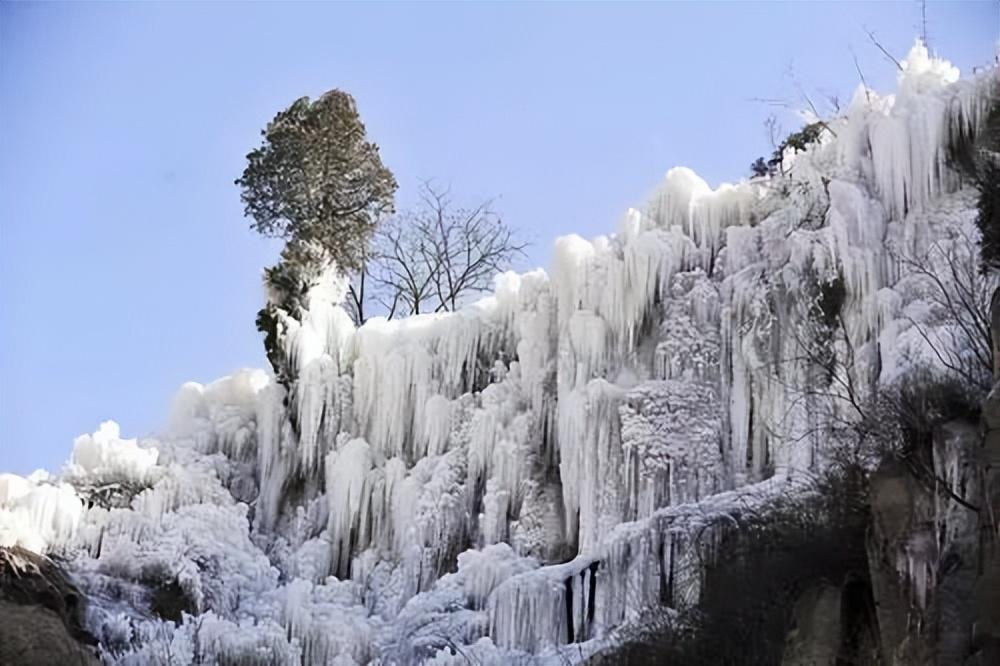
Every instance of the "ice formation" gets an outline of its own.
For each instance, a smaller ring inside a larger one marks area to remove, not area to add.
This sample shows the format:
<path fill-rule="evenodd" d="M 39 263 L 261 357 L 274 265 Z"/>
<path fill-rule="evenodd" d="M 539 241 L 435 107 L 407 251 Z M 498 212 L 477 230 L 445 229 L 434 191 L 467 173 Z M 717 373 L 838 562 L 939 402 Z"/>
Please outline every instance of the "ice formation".
<path fill-rule="evenodd" d="M 629 211 L 615 236 L 556 240 L 554 270 L 498 275 L 494 295 L 457 312 L 369 322 L 356 330 L 340 306 L 345 284 L 329 272 L 310 293 L 302 319 L 280 313 L 290 381 L 287 389 L 263 371 L 243 371 L 210 384 L 182 386 L 165 431 L 154 440 L 123 440 L 113 421 L 78 439 L 62 477 L 0 475 L 0 542 L 63 556 L 92 603 L 89 623 L 108 662 L 141 663 L 507 663 L 513 655 L 574 661 L 641 618 L 648 607 L 684 608 L 698 602 L 703 563 L 712 561 L 734 516 L 797 489 L 797 478 L 824 465 L 828 440 L 814 415 L 843 411 L 842 390 L 801 350 L 827 294 L 840 293 L 833 314 L 843 329 L 820 349 L 859 392 L 933 365 L 920 330 L 951 339 L 925 298 L 926 286 L 900 257 L 961 244 L 974 235 L 974 194 L 946 164 L 949 142 L 976 134 L 999 91 L 995 70 L 967 79 L 918 44 L 906 59 L 895 97 L 859 90 L 845 115 L 829 120 L 819 142 L 785 158 L 785 174 L 712 189 L 689 169 L 672 169 L 645 209 Z M 183 611 L 167 617 L 157 608 L 164 593 Z"/>

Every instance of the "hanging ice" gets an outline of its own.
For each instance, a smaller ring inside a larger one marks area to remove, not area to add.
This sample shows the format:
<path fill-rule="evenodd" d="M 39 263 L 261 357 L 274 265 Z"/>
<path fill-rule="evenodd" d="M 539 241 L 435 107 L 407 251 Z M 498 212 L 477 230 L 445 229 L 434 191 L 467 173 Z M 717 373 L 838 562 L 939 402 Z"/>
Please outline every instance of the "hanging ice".
<path fill-rule="evenodd" d="M 775 495 L 797 491 L 796 474 L 823 466 L 829 439 L 815 421 L 817 410 L 840 410 L 836 384 L 813 390 L 833 366 L 863 392 L 929 365 L 920 332 L 956 340 L 926 297 L 927 286 L 898 256 L 937 248 L 966 258 L 963 240 L 973 235 L 973 194 L 947 165 L 949 145 L 976 136 L 999 91 L 994 69 L 966 80 L 918 43 L 904 63 L 894 98 L 860 90 L 843 116 L 829 119 L 819 141 L 786 157 L 785 174 L 712 189 L 688 168 L 671 169 L 645 208 L 628 211 L 616 234 L 589 241 L 572 235 L 556 240 L 553 271 L 498 275 L 494 294 L 458 312 L 370 321 L 356 330 L 339 304 L 346 286 L 331 267 L 305 296 L 304 313 L 278 312 L 288 375 L 280 384 L 263 371 L 242 371 L 207 385 L 187 384 L 178 393 L 168 427 L 155 440 L 124 439 L 112 421 L 77 439 L 63 477 L 0 475 L 0 543 L 63 555 L 96 605 L 91 624 L 109 662 L 236 663 L 452 663 L 467 657 L 497 664 L 532 652 L 574 661 L 587 654 L 583 644 L 639 621 L 646 606 L 679 608 L 699 601 L 702 563 L 716 560 L 721 539 L 741 510 L 764 510 Z M 825 306 L 838 325 L 823 372 L 800 349 Z M 176 592 L 184 614 L 164 619 L 150 590 Z M 899 570 L 919 583 L 928 579 L 917 546 Z M 576 652 L 558 652 L 565 643 L 581 644 Z"/>

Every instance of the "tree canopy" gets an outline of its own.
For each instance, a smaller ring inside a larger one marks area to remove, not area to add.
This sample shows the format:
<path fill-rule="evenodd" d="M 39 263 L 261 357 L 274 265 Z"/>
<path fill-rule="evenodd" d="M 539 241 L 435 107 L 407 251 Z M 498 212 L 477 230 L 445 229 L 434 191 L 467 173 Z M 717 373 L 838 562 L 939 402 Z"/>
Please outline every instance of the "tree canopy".
<path fill-rule="evenodd" d="M 396 181 L 390 170 L 383 165 L 377 145 L 369 141 L 352 96 L 340 90 L 331 90 L 314 102 L 304 96 L 276 115 L 262 132 L 263 144 L 247 155 L 247 167 L 235 183 L 241 187 L 245 214 L 253 220 L 251 228 L 266 236 L 283 238 L 292 242 L 317 243 L 342 270 L 356 270 L 364 260 L 370 238 L 380 217 L 392 212 Z"/>

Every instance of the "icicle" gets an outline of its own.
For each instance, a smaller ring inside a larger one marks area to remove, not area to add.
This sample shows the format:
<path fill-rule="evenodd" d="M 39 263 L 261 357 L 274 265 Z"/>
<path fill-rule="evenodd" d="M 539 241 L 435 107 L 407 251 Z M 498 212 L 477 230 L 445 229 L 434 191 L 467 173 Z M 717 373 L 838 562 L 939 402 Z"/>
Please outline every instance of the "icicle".
<path fill-rule="evenodd" d="M 290 473 L 282 457 L 283 432 L 290 432 L 283 415 L 283 404 L 284 390 L 279 384 L 271 384 L 259 393 L 256 404 L 258 485 L 259 489 L 257 504 L 257 525 L 265 530 L 272 529 L 276 521 L 283 486 Z"/>
<path fill-rule="evenodd" d="M 973 136 L 980 128 L 990 99 L 997 93 L 996 73 L 990 72 L 967 81 L 958 81 L 959 71 L 946 61 L 929 56 L 926 47 L 918 41 L 901 64 L 902 68 L 898 75 L 898 92 L 895 98 L 884 102 L 877 97 L 875 105 L 861 104 L 857 96 L 849 114 L 846 134 L 864 137 L 843 141 L 842 158 L 864 174 L 870 172 L 891 218 L 900 220 L 908 211 L 921 208 L 932 198 L 955 189 L 959 181 L 947 167 L 949 143 L 959 131 Z M 870 168 L 863 163 L 870 158 Z M 869 149 L 858 148 L 866 143 Z"/>
<path fill-rule="evenodd" d="M 18 545 L 38 553 L 60 550 L 67 545 L 76 533 L 83 513 L 83 503 L 69 484 L 54 485 L 47 483 L 35 484 L 30 480 L 5 473 L 0 479 L 0 532 L 0 546 L 7 547 Z"/>
<path fill-rule="evenodd" d="M 668 171 L 664 182 L 650 202 L 647 213 L 653 225 L 663 229 L 670 229 L 677 226 L 690 238 L 699 250 L 701 266 L 709 272 L 722 243 L 724 230 L 730 226 L 745 223 L 751 206 L 759 196 L 755 187 L 747 184 L 736 185 L 724 184 L 714 191 L 691 170 L 683 167 L 676 167 Z"/>
<path fill-rule="evenodd" d="M 621 520 L 623 508 L 622 498 L 607 490 L 621 487 L 621 447 L 619 429 L 618 406 L 623 396 L 622 390 L 600 378 L 589 383 L 584 390 L 572 393 L 559 403 L 560 472 L 563 483 L 566 520 L 571 538 L 577 531 L 581 553 L 596 546 L 602 529 L 608 528 Z"/>
<path fill-rule="evenodd" d="M 302 467 L 306 472 L 314 471 L 321 462 L 321 435 L 324 431 L 324 423 L 330 423 L 326 429 L 333 433 L 340 432 L 340 416 L 337 403 L 337 384 L 338 370 L 337 365 L 329 355 L 325 353 L 310 362 L 303 368 L 296 385 L 295 400 L 298 406 L 299 448 L 299 460 Z"/>
<path fill-rule="evenodd" d="M 439 455 L 447 450 L 449 437 L 452 425 L 453 402 L 441 395 L 435 395 L 427 400 L 423 411 L 421 441 L 414 454 L 420 457 Z"/>
<path fill-rule="evenodd" d="M 326 459 L 326 475 L 327 497 L 329 504 L 329 521 L 328 530 L 334 553 L 332 561 L 333 570 L 341 577 L 347 572 L 355 544 L 359 521 L 367 522 L 367 518 L 360 515 L 362 504 L 362 492 L 365 487 L 365 479 L 372 466 L 372 453 L 368 444 L 362 439 L 352 439 L 333 454 L 328 455 Z"/>
<path fill-rule="evenodd" d="M 545 567 L 510 578 L 496 588 L 489 598 L 489 634 L 500 648 L 529 650 L 533 652 L 566 643 L 568 639 L 567 605 L 566 601 L 567 587 L 564 580 L 578 574 L 593 562 L 588 557 L 578 557 L 569 563 Z"/>

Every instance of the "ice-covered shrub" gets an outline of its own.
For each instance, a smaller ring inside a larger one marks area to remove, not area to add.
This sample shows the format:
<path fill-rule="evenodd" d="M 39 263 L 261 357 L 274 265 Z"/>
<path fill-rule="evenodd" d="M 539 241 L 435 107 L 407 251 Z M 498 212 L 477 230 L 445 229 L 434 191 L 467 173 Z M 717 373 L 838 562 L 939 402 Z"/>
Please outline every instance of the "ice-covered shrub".
<path fill-rule="evenodd" d="M 81 498 L 89 505 L 95 505 L 107 508 L 129 506 L 133 498 L 159 478 L 162 470 L 157 468 L 159 454 L 158 449 L 140 445 L 136 439 L 121 439 L 119 425 L 113 421 L 104 421 L 95 433 L 76 437 L 66 476 L 74 485 Z"/>

